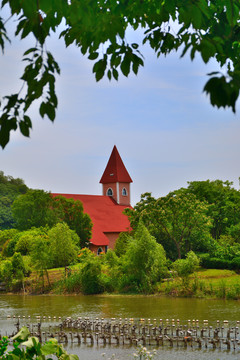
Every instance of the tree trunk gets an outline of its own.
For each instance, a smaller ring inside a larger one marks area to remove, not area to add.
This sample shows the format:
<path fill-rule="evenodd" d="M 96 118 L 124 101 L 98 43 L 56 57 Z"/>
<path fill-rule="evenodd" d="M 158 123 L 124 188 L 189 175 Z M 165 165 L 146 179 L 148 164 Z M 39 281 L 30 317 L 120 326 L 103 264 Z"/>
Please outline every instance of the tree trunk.
<path fill-rule="evenodd" d="M 174 240 L 175 243 L 177 248 L 178 255 L 178 259 L 181 259 L 181 249 L 179 243 Z"/>

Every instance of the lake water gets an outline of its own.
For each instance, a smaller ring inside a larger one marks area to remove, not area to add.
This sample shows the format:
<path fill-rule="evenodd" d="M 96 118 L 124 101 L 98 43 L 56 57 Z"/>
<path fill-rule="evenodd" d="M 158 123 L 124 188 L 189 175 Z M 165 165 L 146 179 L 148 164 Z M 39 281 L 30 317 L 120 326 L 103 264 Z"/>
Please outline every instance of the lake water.
<path fill-rule="evenodd" d="M 141 296 L 29 296 L 9 295 L 0 295 L 0 327 L 2 335 L 8 334 L 13 330 L 15 321 L 12 316 L 19 317 L 21 325 L 29 321 L 37 322 L 36 316 L 46 316 L 45 326 L 56 324 L 60 322 L 59 317 L 65 318 L 70 316 L 74 318 L 80 317 L 101 318 L 109 319 L 113 317 L 118 318 L 130 318 L 139 319 L 139 318 L 163 320 L 170 319 L 180 319 L 180 323 L 186 323 L 190 320 L 199 320 L 199 324 L 202 324 L 203 320 L 209 320 L 209 324 L 215 327 L 218 319 L 221 322 L 227 319 L 232 326 L 236 326 L 236 321 L 240 320 L 240 303 L 237 301 L 212 300 Z M 211 346 L 207 349 L 188 348 L 188 349 L 164 346 L 157 349 L 157 354 L 156 358 L 161 359 L 186 360 L 190 359 L 199 360 L 210 359 L 214 360 L 219 359 L 236 359 L 240 357 L 240 352 L 231 350 L 211 350 Z M 111 345 L 95 345 L 93 346 L 81 344 L 80 346 L 74 344 L 68 346 L 69 352 L 78 354 L 81 360 L 102 360 L 110 358 L 113 353 L 118 360 L 126 359 L 133 360 L 134 347 Z M 25 320 L 21 319 L 25 316 Z M 56 316 L 56 320 L 52 319 Z"/>

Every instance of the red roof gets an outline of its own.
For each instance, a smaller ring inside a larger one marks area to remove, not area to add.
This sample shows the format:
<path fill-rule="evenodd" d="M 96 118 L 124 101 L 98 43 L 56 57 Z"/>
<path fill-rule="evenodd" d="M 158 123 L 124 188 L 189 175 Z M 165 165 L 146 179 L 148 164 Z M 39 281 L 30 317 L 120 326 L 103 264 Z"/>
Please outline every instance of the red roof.
<path fill-rule="evenodd" d="M 82 202 L 85 213 L 89 214 L 93 223 L 91 243 L 98 246 L 105 245 L 109 245 L 109 240 L 103 233 L 119 232 L 126 231 L 130 228 L 130 224 L 127 216 L 122 213 L 127 206 L 119 205 L 110 197 L 108 196 L 93 195 L 69 194 L 52 193 L 53 197 L 60 195 L 66 198 L 71 198 L 75 200 L 79 200 Z"/>
<path fill-rule="evenodd" d="M 129 183 L 133 182 L 125 167 L 117 149 L 116 146 L 114 146 L 108 162 L 104 172 L 100 181 L 100 183 L 104 184 L 111 183 L 120 182 Z"/>

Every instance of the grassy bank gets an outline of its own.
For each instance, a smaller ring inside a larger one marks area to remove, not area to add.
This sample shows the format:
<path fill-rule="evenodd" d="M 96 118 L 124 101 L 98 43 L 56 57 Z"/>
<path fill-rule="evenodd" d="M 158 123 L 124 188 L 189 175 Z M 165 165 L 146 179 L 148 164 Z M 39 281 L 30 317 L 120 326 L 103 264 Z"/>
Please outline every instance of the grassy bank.
<path fill-rule="evenodd" d="M 240 275 L 233 271 L 229 270 L 207 269 L 201 269 L 200 271 L 196 272 L 190 277 L 187 279 L 175 278 L 171 279 L 167 279 L 159 286 L 158 291 L 172 296 L 179 296 L 206 297 L 210 297 L 224 299 L 240 299 Z"/>
<path fill-rule="evenodd" d="M 229 270 L 207 269 L 202 269 L 185 279 L 175 277 L 163 280 L 165 281 L 156 286 L 155 296 L 156 295 L 180 296 L 205 298 L 212 297 L 210 298 L 229 299 L 240 299 L 240 276 L 236 272 Z M 68 275 L 76 273 L 79 265 L 71 267 L 70 273 L 66 273 L 64 268 L 54 269 L 48 270 L 48 279 L 46 274 L 42 275 L 34 271 L 31 275 L 30 278 L 26 280 L 25 288 L 27 293 L 36 293 L 34 294 L 43 293 L 72 293 L 66 285 L 68 279 Z"/>

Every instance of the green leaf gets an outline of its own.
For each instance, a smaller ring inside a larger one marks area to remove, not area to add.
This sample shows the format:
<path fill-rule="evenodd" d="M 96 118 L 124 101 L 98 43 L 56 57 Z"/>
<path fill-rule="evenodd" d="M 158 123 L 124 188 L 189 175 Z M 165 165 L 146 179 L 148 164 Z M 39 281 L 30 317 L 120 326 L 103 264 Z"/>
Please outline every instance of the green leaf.
<path fill-rule="evenodd" d="M 55 117 L 55 110 L 54 106 L 49 103 L 46 103 L 45 106 L 45 112 L 47 116 L 48 116 L 51 121 L 54 121 Z"/>
<path fill-rule="evenodd" d="M 220 74 L 220 72 L 218 71 L 214 71 L 210 73 L 207 73 L 208 77 L 209 76 Z"/>
<path fill-rule="evenodd" d="M 118 80 L 118 71 L 114 68 L 113 67 L 112 73 L 115 80 Z"/>
<path fill-rule="evenodd" d="M 28 49 L 28 50 L 24 52 L 23 56 L 25 56 L 32 52 L 38 51 L 38 48 L 32 48 Z"/>
<path fill-rule="evenodd" d="M 99 55 L 97 52 L 92 52 L 94 53 L 90 53 L 90 56 L 89 54 L 88 59 L 93 60 L 97 59 Z"/>
<path fill-rule="evenodd" d="M 104 75 L 104 71 L 100 70 L 98 70 L 95 74 L 96 81 L 98 81 L 102 79 Z"/>
<path fill-rule="evenodd" d="M 139 45 L 136 43 L 132 43 L 131 45 L 133 49 L 138 49 Z"/>
<path fill-rule="evenodd" d="M 108 79 L 111 80 L 111 76 L 112 76 L 110 68 L 107 73 Z"/>
<path fill-rule="evenodd" d="M 41 350 L 43 355 L 45 355 L 56 354 L 57 350 L 58 352 L 59 346 L 56 339 L 55 338 L 56 342 L 50 341 L 49 340 L 46 344 L 42 345 L 42 346 Z"/>
<path fill-rule="evenodd" d="M 203 61 L 206 63 L 208 62 L 210 58 L 214 56 L 216 52 L 216 48 L 215 48 L 214 44 L 212 44 L 209 40 L 205 39 L 204 38 L 201 42 L 200 46 L 200 50 Z"/>
<path fill-rule="evenodd" d="M 190 9 L 192 10 L 190 11 L 192 23 L 194 27 L 194 28 L 199 29 L 201 28 L 202 22 L 202 14 L 198 7 L 194 5 L 192 5 Z"/>
<path fill-rule="evenodd" d="M 29 339 L 21 344 L 29 348 L 34 347 L 39 343 L 39 339 L 36 337 L 29 337 L 31 338 L 27 338 Z"/>
<path fill-rule="evenodd" d="M 233 112 L 235 113 L 235 107 L 236 101 L 239 95 L 239 87 L 236 86 L 233 81 L 227 82 L 225 76 L 219 77 L 221 78 L 215 77 L 211 78 L 206 84 L 203 91 L 210 95 L 210 99 L 211 103 L 213 106 L 217 106 L 218 108 L 223 107 L 224 109 L 227 105 L 227 107 L 231 107 Z"/>
<path fill-rule="evenodd" d="M 27 137 L 29 137 L 29 128 L 30 128 L 26 122 L 24 121 L 20 121 L 19 124 L 20 130 L 23 135 Z"/>
<path fill-rule="evenodd" d="M 20 330 L 15 336 L 11 338 L 12 341 L 17 340 L 22 342 L 23 341 L 27 340 L 30 334 L 30 333 L 27 327 L 25 326 L 23 326 Z"/>
<path fill-rule="evenodd" d="M 129 75 L 130 69 L 130 58 L 128 53 L 126 53 L 124 57 L 124 59 L 121 64 L 120 67 L 123 74 L 127 77 Z"/>

